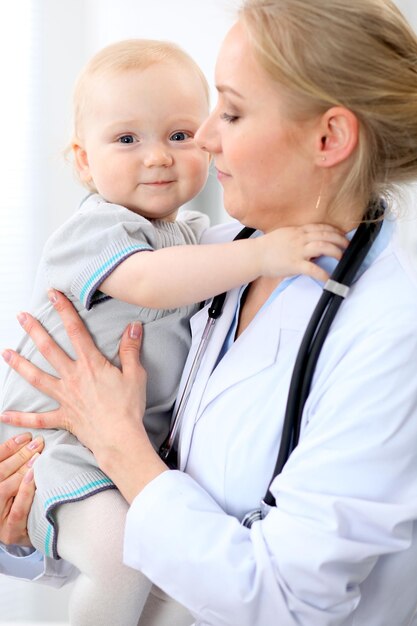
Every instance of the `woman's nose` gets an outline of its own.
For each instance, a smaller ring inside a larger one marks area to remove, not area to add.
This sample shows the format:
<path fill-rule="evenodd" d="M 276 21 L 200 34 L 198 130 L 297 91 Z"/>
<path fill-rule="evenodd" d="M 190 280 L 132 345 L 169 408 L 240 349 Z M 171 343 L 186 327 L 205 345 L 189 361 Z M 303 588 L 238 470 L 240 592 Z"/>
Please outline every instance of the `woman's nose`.
<path fill-rule="evenodd" d="M 173 158 L 169 150 L 165 146 L 159 145 L 153 145 L 148 147 L 148 149 L 144 158 L 144 165 L 147 167 L 170 167 L 173 163 Z"/>
<path fill-rule="evenodd" d="M 218 135 L 215 129 L 213 113 L 211 113 L 208 118 L 204 121 L 198 129 L 195 135 L 194 139 L 198 146 L 205 151 L 213 154 L 219 150 L 218 145 Z"/>

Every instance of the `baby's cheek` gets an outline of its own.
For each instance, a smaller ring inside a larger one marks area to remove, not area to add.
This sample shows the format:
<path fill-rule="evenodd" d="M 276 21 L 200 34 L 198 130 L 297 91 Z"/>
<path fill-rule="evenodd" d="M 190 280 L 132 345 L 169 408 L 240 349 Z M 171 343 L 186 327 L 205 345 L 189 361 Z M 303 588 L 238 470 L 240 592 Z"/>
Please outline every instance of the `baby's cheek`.
<path fill-rule="evenodd" d="M 204 151 L 199 151 L 189 162 L 189 169 L 190 177 L 194 183 L 196 187 L 202 188 L 207 180 L 210 161 L 210 158 L 208 154 L 203 152 Z"/>

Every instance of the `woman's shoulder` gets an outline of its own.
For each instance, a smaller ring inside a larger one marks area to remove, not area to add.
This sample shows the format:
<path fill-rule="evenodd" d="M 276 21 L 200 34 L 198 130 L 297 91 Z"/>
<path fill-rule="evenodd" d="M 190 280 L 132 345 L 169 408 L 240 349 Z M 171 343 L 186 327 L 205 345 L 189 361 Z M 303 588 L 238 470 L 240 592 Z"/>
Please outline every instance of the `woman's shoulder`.
<path fill-rule="evenodd" d="M 381 255 L 371 265 L 369 269 L 369 282 L 373 284 L 375 288 L 383 287 L 382 291 L 385 295 L 387 299 L 392 299 L 394 295 L 401 302 L 407 301 L 417 303 L 417 259 L 413 257 L 409 249 L 404 246 L 399 235 L 398 225 L 395 224 L 392 231 L 392 235 L 388 245 Z"/>
<path fill-rule="evenodd" d="M 357 328 L 365 327 L 371 323 L 373 328 L 379 329 L 383 332 L 391 332 L 401 334 L 411 331 L 417 335 L 417 265 L 394 237 L 390 244 L 353 285 L 351 296 L 347 298 L 342 309 L 346 309 L 346 314 L 355 318 L 355 324 Z"/>

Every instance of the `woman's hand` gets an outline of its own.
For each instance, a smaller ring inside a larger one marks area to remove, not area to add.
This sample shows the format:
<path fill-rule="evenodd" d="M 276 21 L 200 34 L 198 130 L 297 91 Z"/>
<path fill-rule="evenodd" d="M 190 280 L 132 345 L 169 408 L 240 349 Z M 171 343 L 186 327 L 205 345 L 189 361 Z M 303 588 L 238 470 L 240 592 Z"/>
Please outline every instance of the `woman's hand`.
<path fill-rule="evenodd" d="M 23 433 L 0 444 L 0 541 L 7 545 L 15 544 L 25 546 L 31 545 L 27 531 L 27 519 L 33 500 L 35 489 L 32 466 L 43 447 L 43 442 L 41 438 L 32 439 L 31 433 Z"/>
<path fill-rule="evenodd" d="M 123 335 L 119 351 L 121 370 L 111 364 L 98 350 L 74 308 L 65 296 L 51 289 L 50 300 L 59 314 L 78 358 L 74 361 L 57 345 L 37 320 L 27 313 L 20 314 L 19 321 L 34 342 L 41 353 L 53 367 L 60 378 L 45 373 L 11 349 L 2 353 L 8 364 L 34 387 L 57 401 L 60 408 L 41 414 L 8 411 L 0 417 L 3 422 L 30 428 L 61 428 L 71 432 L 94 453 L 100 466 L 114 481 L 127 499 L 131 499 L 155 475 L 151 469 L 166 469 L 153 450 L 142 424 L 146 395 L 146 373 L 139 361 L 139 354 L 142 332 L 140 323 L 131 323 Z M 149 460 L 151 471 L 142 469 L 142 463 L 136 463 L 138 457 Z M 132 464 L 137 472 L 132 472 Z"/>

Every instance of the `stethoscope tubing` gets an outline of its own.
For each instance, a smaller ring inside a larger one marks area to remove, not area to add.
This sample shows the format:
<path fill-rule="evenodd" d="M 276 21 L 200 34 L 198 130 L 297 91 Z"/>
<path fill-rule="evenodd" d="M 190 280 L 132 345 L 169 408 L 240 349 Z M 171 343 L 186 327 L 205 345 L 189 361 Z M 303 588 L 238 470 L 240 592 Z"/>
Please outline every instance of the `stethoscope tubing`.
<path fill-rule="evenodd" d="M 216 321 L 222 314 L 224 302 L 227 295 L 227 291 L 214 297 L 208 311 L 208 318 L 195 356 L 183 391 L 173 418 L 168 436 L 162 444 L 159 450 L 159 456 L 163 460 L 172 468 L 177 467 L 178 463 L 176 447 L 177 442 L 177 438 L 193 385 L 215 325 Z M 233 241 L 249 238 L 255 231 L 253 228 L 245 227 L 239 231 Z"/>
<path fill-rule="evenodd" d="M 187 380 L 171 425 L 170 431 L 167 438 L 160 448 L 159 453 L 160 458 L 165 461 L 171 467 L 176 467 L 177 463 L 176 454 L 174 451 L 174 446 L 183 418 L 184 413 L 188 403 L 189 397 L 204 355 L 216 322 L 217 318 L 209 317 L 207 321 L 195 356 Z"/>
<path fill-rule="evenodd" d="M 303 411 L 310 389 L 317 362 L 323 345 L 335 317 L 358 271 L 377 236 L 383 223 L 382 218 L 384 207 L 380 206 L 373 221 L 361 223 L 327 283 L 324 285 L 323 292 L 313 312 L 300 345 L 293 371 L 290 384 L 279 451 L 271 479 L 263 501 L 266 506 L 275 506 L 275 499 L 270 490 L 270 486 L 277 475 L 281 473 L 292 452 L 298 444 L 300 436 Z M 326 285 L 343 287 L 337 290 L 345 295 L 339 295 Z"/>
<path fill-rule="evenodd" d="M 385 207 L 383 202 L 370 205 L 368 212 L 372 220 L 361 223 L 331 276 L 324 286 L 322 294 L 313 312 L 300 345 L 293 370 L 289 390 L 279 450 L 276 463 L 264 497 L 259 508 L 249 512 L 241 523 L 250 528 L 254 521 L 261 520 L 276 503 L 270 489 L 272 482 L 282 471 L 289 457 L 299 442 L 303 411 L 310 389 L 316 365 L 323 345 L 337 312 L 382 226 Z M 172 422 L 170 431 L 159 451 L 160 457 L 172 468 L 177 468 L 177 455 L 176 451 L 177 439 L 193 385 L 216 322 L 222 313 L 226 292 L 214 297 L 208 311 L 208 319 Z M 236 235 L 235 240 L 249 238 L 256 230 L 245 227 Z"/>

